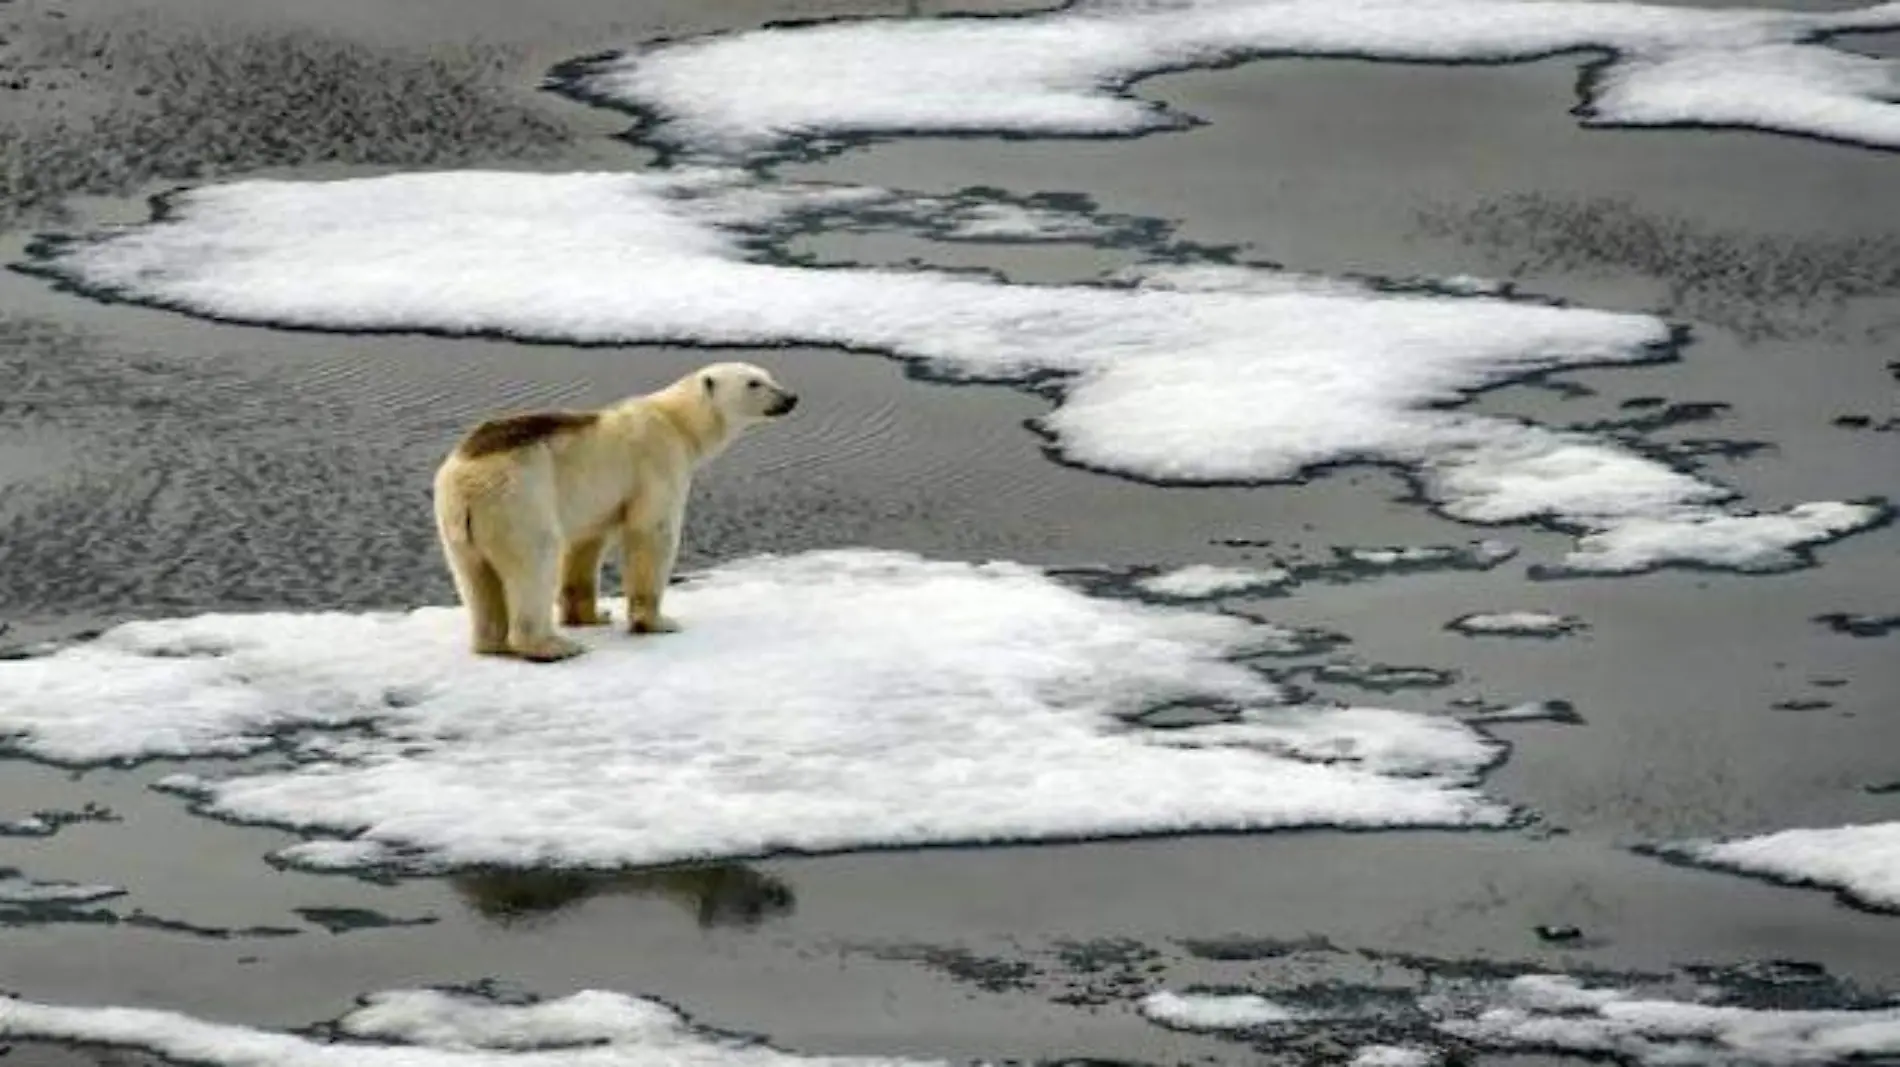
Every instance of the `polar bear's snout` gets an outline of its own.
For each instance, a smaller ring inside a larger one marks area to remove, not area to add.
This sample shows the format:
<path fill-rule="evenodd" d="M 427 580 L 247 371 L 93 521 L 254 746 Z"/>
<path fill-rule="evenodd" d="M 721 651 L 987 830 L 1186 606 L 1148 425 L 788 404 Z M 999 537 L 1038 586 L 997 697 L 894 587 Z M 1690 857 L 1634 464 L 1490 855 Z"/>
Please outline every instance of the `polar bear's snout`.
<path fill-rule="evenodd" d="M 744 363 L 722 363 L 703 368 L 700 373 L 706 398 L 729 417 L 737 417 L 742 424 L 781 417 L 793 410 L 800 398 L 763 368 Z"/>

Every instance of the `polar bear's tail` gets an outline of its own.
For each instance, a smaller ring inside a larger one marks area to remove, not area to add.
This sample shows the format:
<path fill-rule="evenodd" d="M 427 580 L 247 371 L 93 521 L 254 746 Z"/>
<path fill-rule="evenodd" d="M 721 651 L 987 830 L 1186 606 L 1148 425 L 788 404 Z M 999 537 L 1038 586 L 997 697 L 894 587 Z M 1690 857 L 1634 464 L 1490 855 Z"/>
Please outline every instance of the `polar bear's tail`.
<path fill-rule="evenodd" d="M 473 509 L 462 495 L 454 490 L 453 486 L 442 484 L 446 479 L 439 479 L 435 489 L 435 514 L 439 534 L 445 545 L 465 549 L 474 549 Z"/>
<path fill-rule="evenodd" d="M 443 518 L 442 529 L 443 535 L 450 543 L 463 547 L 474 548 L 474 539 L 472 510 L 464 505 L 456 508 L 452 514 Z"/>
<path fill-rule="evenodd" d="M 469 549 L 475 548 L 473 525 L 473 510 L 452 457 L 438 468 L 432 482 L 431 492 L 434 514 L 440 539 L 445 546 Z"/>

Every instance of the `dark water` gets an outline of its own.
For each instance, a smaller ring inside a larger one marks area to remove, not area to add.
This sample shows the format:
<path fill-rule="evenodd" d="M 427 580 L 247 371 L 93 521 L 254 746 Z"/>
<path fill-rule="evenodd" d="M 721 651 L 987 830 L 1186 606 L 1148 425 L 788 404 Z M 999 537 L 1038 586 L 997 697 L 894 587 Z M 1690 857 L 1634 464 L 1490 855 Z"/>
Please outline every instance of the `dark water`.
<path fill-rule="evenodd" d="M 1054 465 L 1024 425 L 1046 402 L 1008 389 L 921 384 L 877 356 L 779 348 L 742 355 L 776 367 L 806 398 L 796 419 L 742 445 L 708 472 L 693 505 L 684 566 L 755 552 L 860 543 L 954 557 L 1111 566 L 1328 560 L 1333 546 L 1453 544 L 1494 536 L 1522 550 L 1505 565 L 1313 583 L 1255 606 L 1277 621 L 1347 634 L 1322 695 L 1422 710 L 1559 697 L 1583 720 L 1493 725 L 1514 746 L 1489 788 L 1541 814 L 1540 827 L 1503 833 L 1296 834 L 842 856 L 593 878 L 554 874 L 375 884 L 276 871 L 261 860 L 285 835 L 199 820 L 147 785 L 177 766 L 75 774 L 22 762 L 0 763 L 0 818 L 93 811 L 47 836 L 0 836 L 0 867 L 128 888 L 97 915 L 36 912 L 0 929 L 0 988 L 44 1000 L 165 1006 L 221 1020 L 292 1026 L 338 1015 L 370 989 L 494 976 L 550 996 L 591 985 L 662 997 L 713 1024 L 762 1033 L 796 1051 L 1247 1060 L 1246 1047 L 1157 1029 L 1126 1009 L 1133 994 L 1195 982 L 1355 984 L 1369 967 L 1426 976 L 1461 960 L 1658 973 L 1782 957 L 1873 987 L 1900 988 L 1900 920 L 1847 909 L 1826 894 L 1667 865 L 1628 850 L 1649 839 L 1900 818 L 1900 797 L 1867 789 L 1900 777 L 1895 638 L 1856 638 L 1814 620 L 1829 613 L 1891 615 L 1900 601 L 1899 533 L 1883 528 L 1822 549 L 1821 566 L 1772 577 L 1670 572 L 1632 578 L 1529 582 L 1523 569 L 1568 543 L 1547 530 L 1460 527 L 1406 502 L 1390 473 L 1350 470 L 1275 489 L 1159 489 Z M 1763 507 L 1895 491 L 1900 435 L 1869 428 L 1895 415 L 1900 335 L 1900 156 L 1759 135 L 1580 130 L 1569 117 L 1574 63 L 1461 70 L 1291 60 L 1153 80 L 1143 91 L 1211 122 L 1186 133 L 1115 142 L 901 141 L 785 173 L 943 192 L 979 185 L 1087 194 L 1102 210 L 1169 223 L 1178 237 L 1318 271 L 1495 276 L 1581 304 L 1662 311 L 1696 330 L 1678 364 L 1564 375 L 1571 388 L 1517 386 L 1480 397 L 1477 407 L 1579 426 L 1624 419 L 1629 439 L 1689 457 Z M 68 635 L 120 619 L 222 609 L 392 607 L 451 598 L 428 526 L 428 474 L 460 428 L 498 408 L 597 402 L 648 388 L 707 358 L 689 349 L 581 349 L 427 337 L 335 336 L 238 328 L 70 296 L 13 272 L 0 278 L 0 643 Z M 899 11 L 903 4 L 681 4 L 434 2 L 255 5 L 223 0 L 0 6 L 9 65 L 31 80 L 0 103 L 0 136 L 36 163 L 5 192 L 10 262 L 35 228 L 144 217 L 136 196 L 206 172 L 348 173 L 421 166 L 636 167 L 645 155 L 607 138 L 622 121 L 531 91 L 548 64 L 607 44 L 804 12 Z M 982 246 L 846 233 L 801 243 L 824 258 L 984 265 L 1027 279 L 1086 278 L 1128 260 L 1131 250 Z M 1524 608 L 1581 616 L 1590 630 L 1556 641 L 1473 639 L 1442 628 L 1461 614 Z M 203 131 L 140 103 L 205 62 L 228 74 L 192 91 L 214 123 Z M 1374 693 L 1351 682 L 1382 667 L 1431 667 L 1446 684 Z M 1239 959 L 1206 945 L 1301 941 L 1306 949 Z M 24 1048 L 7 1062 L 92 1062 Z M 1576 941 L 1541 940 L 1538 925 L 1575 925 Z M 1641 421 L 1672 403 L 1707 417 Z"/>

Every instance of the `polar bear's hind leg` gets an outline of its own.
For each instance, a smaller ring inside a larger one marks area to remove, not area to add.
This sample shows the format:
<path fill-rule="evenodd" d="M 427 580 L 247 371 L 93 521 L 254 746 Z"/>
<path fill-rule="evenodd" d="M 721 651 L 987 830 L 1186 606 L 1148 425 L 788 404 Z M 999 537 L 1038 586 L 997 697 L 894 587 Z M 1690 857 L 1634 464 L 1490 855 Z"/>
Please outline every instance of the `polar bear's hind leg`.
<path fill-rule="evenodd" d="M 556 531 L 536 529 L 512 529 L 506 546 L 494 546 L 512 557 L 507 566 L 499 567 L 507 601 L 508 646 L 515 655 L 535 662 L 548 662 L 570 658 L 585 652 L 585 646 L 557 634 L 554 629 L 554 610 L 560 581 L 561 549 Z"/>
<path fill-rule="evenodd" d="M 508 653 L 508 608 L 502 581 L 496 571 L 475 549 L 453 544 L 446 553 L 455 585 L 470 618 L 472 644 L 475 652 L 484 655 L 504 655 Z"/>

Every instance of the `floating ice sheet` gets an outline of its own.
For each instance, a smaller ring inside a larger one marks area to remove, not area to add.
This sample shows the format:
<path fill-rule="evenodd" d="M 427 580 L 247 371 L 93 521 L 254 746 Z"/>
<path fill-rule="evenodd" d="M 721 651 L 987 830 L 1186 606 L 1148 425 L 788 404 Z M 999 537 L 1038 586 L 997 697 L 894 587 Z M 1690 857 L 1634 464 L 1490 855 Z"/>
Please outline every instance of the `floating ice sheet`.
<path fill-rule="evenodd" d="M 943 232 L 947 239 L 977 241 L 1080 241 L 1101 240 L 1114 234 L 1107 227 L 1075 214 L 1004 203 L 974 205 L 953 218 Z"/>
<path fill-rule="evenodd" d="M 1900 1007 L 1864 1010 L 1769 1010 L 1662 999 L 1611 988 L 1589 988 L 1574 979 L 1555 975 L 1530 975 L 1510 982 L 1503 1003 L 1470 1016 L 1446 1018 L 1440 1025 L 1444 1031 L 1487 1047 L 1536 1049 L 1615 1058 L 1620 1061 L 1648 1065 L 1740 1067 L 1750 1065 L 1830 1064 L 1900 1054 Z"/>
<path fill-rule="evenodd" d="M 841 138 L 886 134 L 1126 135 L 1185 126 L 1193 120 L 1127 93 L 1127 84 L 1161 70 L 1222 65 L 1238 58 L 1292 55 L 1426 62 L 1521 61 L 1574 50 L 1613 53 L 1583 84 L 1585 125 L 1743 127 L 1900 148 L 1900 64 L 1829 47 L 1825 34 L 1900 27 L 1900 4 L 1886 3 L 1827 14 L 1749 9 L 1712 10 L 1638 3 L 1518 0 L 1083 0 L 1056 11 L 1017 17 L 947 17 L 924 20 L 870 19 L 773 28 L 674 42 L 564 65 L 551 81 L 574 95 L 641 111 L 652 118 L 641 135 L 676 150 L 731 158 L 789 149 L 835 147 Z"/>
<path fill-rule="evenodd" d="M 1566 562 L 1571 569 L 1599 573 L 1636 573 L 1669 564 L 1686 564 L 1748 572 L 1785 570 L 1798 565 L 1803 547 L 1824 543 L 1865 528 L 1881 511 L 1862 504 L 1815 502 L 1795 506 L 1783 513 L 1749 515 L 1712 512 L 1636 518 L 1584 535 Z"/>
<path fill-rule="evenodd" d="M 1226 567 L 1204 564 L 1193 564 L 1150 576 L 1139 581 L 1136 586 L 1146 592 L 1167 597 L 1186 599 L 1204 599 L 1228 594 L 1277 588 L 1288 583 L 1292 576 L 1286 570 L 1278 568 L 1257 569 Z"/>
<path fill-rule="evenodd" d="M 1686 561 L 1748 570 L 1799 566 L 1801 548 L 1881 520 L 1879 506 L 1813 503 L 1785 514 L 1742 515 L 1721 509 L 1731 492 L 1596 436 L 1478 415 L 1447 405 L 1467 393 L 1545 369 L 1663 359 L 1670 331 L 1654 317 L 1558 307 L 1481 295 L 1453 296 L 1247 267 L 1146 268 L 1108 285 L 1017 285 L 928 271 L 818 269 L 747 260 L 746 228 L 809 204 L 850 204 L 850 189 L 765 185 L 730 171 L 695 171 L 660 175 L 445 172 L 330 182 L 243 182 L 199 189 L 172 199 L 164 219 L 85 241 L 46 246 L 38 269 L 92 291 L 237 321 L 345 330 L 406 329 L 505 334 L 550 341 L 729 345 L 824 344 L 891 353 L 953 380 L 1050 384 L 1060 402 L 1040 425 L 1068 461 L 1142 478 L 1187 483 L 1288 479 L 1334 462 L 1383 461 L 1410 468 L 1425 494 L 1451 517 L 1480 523 L 1555 520 L 1586 538 L 1563 563 L 1568 570 L 1621 572 Z"/>
<path fill-rule="evenodd" d="M 1678 843 L 1655 849 L 1658 853 L 1713 867 L 1784 881 L 1836 889 L 1847 899 L 1868 908 L 1900 912 L 1900 821 L 1816 829 L 1800 828 L 1740 839 Z"/>
<path fill-rule="evenodd" d="M 1515 556 L 1518 551 L 1514 546 L 1494 540 L 1484 540 L 1466 546 L 1446 545 L 1335 548 L 1334 553 L 1338 565 L 1355 568 L 1385 570 L 1442 569 L 1487 570 Z"/>
<path fill-rule="evenodd" d="M 1519 636 L 1556 637 L 1584 628 L 1582 620 L 1575 617 L 1535 611 L 1506 611 L 1504 612 L 1476 613 L 1458 617 L 1447 624 L 1448 628 L 1470 636 Z"/>
<path fill-rule="evenodd" d="M 1289 1022 L 1299 1017 L 1297 1013 L 1280 1004 L 1255 994 L 1177 993 L 1163 990 L 1150 994 L 1139 1001 L 1138 1010 L 1146 1017 L 1162 1025 L 1182 1030 L 1243 1030 L 1261 1026 Z"/>
<path fill-rule="evenodd" d="M 375 995 L 335 1024 L 341 1040 L 215 1023 L 164 1010 L 57 1006 L 0 997 L 0 1039 L 79 1042 L 146 1051 L 170 1061 L 220 1067 L 628 1067 L 663 1064 L 697 1067 L 921 1067 L 926 1061 L 863 1057 L 805 1057 L 782 1052 L 758 1043 L 701 1031 L 667 1006 L 651 1000 L 592 990 L 534 1004 L 510 1005 L 436 990 L 399 990 Z"/>
<path fill-rule="evenodd" d="M 1410 1046 L 1372 1045 L 1359 1048 L 1347 1067 L 1431 1067 L 1441 1059 L 1435 1050 Z"/>
<path fill-rule="evenodd" d="M 572 631 L 594 646 L 588 656 L 548 667 L 471 656 L 462 611 L 431 607 L 404 614 L 258 614 L 130 623 L 50 656 L 0 664 L 0 736 L 24 754 L 69 761 L 287 749 L 280 764 L 215 779 L 173 776 L 162 787 L 197 794 L 210 813 L 342 835 L 288 850 L 283 858 L 313 867 L 509 865 L 619 866 L 767 852 L 1328 825 L 1364 827 L 1500 825 L 1508 813 L 1471 787 L 1501 746 L 1453 720 L 1393 711 L 1284 705 L 1279 688 L 1231 659 L 1278 640 L 1278 631 L 1237 617 L 1085 596 L 1028 567 L 927 561 L 907 554 L 845 550 L 741 561 L 695 577 L 668 600 L 684 632 L 640 639 L 614 629 Z M 1150 730 L 1127 719 L 1177 702 L 1224 710 L 1225 722 Z"/>
<path fill-rule="evenodd" d="M 1722 1001 L 1732 996 L 1720 986 L 1698 986 L 1692 1000 L 1652 991 L 1646 986 L 1588 985 L 1566 974 L 1534 974 L 1511 979 L 1440 977 L 1409 1002 L 1397 1000 L 1389 986 L 1370 987 L 1356 1004 L 1338 987 L 1298 987 L 1276 992 L 1204 994 L 1153 993 L 1138 1003 L 1138 1010 L 1161 1026 L 1232 1032 L 1257 1047 L 1264 1032 L 1282 1045 L 1311 1053 L 1312 1041 L 1331 1043 L 1376 1035 L 1382 1043 L 1360 1047 L 1352 1067 L 1424 1067 L 1451 1054 L 1460 1062 L 1481 1051 L 1518 1051 L 1597 1058 L 1658 1067 L 1780 1067 L 1842 1063 L 1889 1057 L 1900 1051 L 1900 1006 L 1868 1006 L 1863 1001 L 1832 1009 L 1783 1009 Z"/>
<path fill-rule="evenodd" d="M 208 1022 L 174 1012 L 136 1008 L 68 1007 L 0 997 L 0 1039 L 79 1042 L 142 1050 L 172 1061 L 225 1067 L 629 1067 L 635 1064 L 671 1063 L 721 1067 L 899 1067 L 919 1061 L 854 1057 L 804 1057 L 697 1029 L 673 1010 L 652 1000 L 593 990 L 534 1004 L 499 1004 L 469 995 L 429 990 L 399 990 L 375 995 L 334 1024 L 336 1039 Z M 1422 997 L 1416 1018 L 1392 1022 L 1436 1030 L 1439 1036 L 1485 1049 L 1520 1049 L 1604 1057 L 1655 1067 L 1781 1067 L 1869 1060 L 1900 1054 L 1900 1007 L 1827 1010 L 1774 1010 L 1666 999 L 1615 988 L 1592 988 L 1562 975 L 1528 975 L 1496 988 Z M 1217 1029 L 1300 1024 L 1304 1015 L 1250 994 L 1203 996 L 1159 993 L 1141 1003 L 1178 1006 Z M 1364 1047 L 1354 1063 L 1363 1067 L 1407 1067 L 1436 1061 L 1435 1051 L 1422 1042 L 1408 1047 Z M 1338 1021 L 1322 1017 L 1309 1025 L 1332 1028 Z"/>

